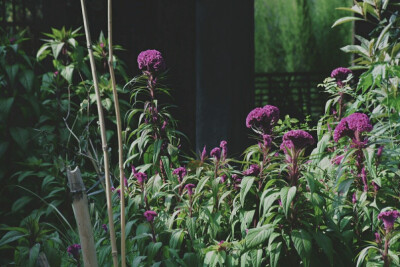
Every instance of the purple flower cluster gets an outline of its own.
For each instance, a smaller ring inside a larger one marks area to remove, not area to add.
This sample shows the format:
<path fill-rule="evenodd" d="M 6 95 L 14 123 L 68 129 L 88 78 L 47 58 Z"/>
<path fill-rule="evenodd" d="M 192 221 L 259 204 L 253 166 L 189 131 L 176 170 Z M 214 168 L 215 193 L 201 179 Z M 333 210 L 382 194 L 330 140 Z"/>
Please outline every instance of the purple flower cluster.
<path fill-rule="evenodd" d="M 137 179 L 140 184 L 145 183 L 143 182 L 147 180 L 147 176 L 146 174 L 141 172 L 138 172 L 134 174 L 135 178 Z"/>
<path fill-rule="evenodd" d="M 223 159 L 226 159 L 228 151 L 227 146 L 227 141 L 224 140 L 220 142 L 220 146 L 222 150 L 222 155 Z"/>
<path fill-rule="evenodd" d="M 186 168 L 184 167 L 180 167 L 176 169 L 173 171 L 173 175 L 174 174 L 178 176 L 178 181 L 181 182 L 182 182 L 183 178 L 186 176 L 187 172 Z"/>
<path fill-rule="evenodd" d="M 81 249 L 81 245 L 79 244 L 75 244 L 68 246 L 67 250 L 68 254 L 69 254 L 75 258 L 78 262 L 80 258 L 80 252 L 79 252 Z"/>
<path fill-rule="evenodd" d="M 228 175 L 224 174 L 221 176 L 220 183 L 225 183 L 226 179 L 227 181 L 227 176 Z"/>
<path fill-rule="evenodd" d="M 149 210 L 145 212 L 144 211 L 144 216 L 145 216 L 148 222 L 151 222 L 155 220 L 153 219 L 159 215 L 154 211 Z"/>
<path fill-rule="evenodd" d="M 155 72 L 161 71 L 165 70 L 165 63 L 163 58 L 160 52 L 156 50 L 145 50 L 147 51 L 142 51 L 138 56 L 137 60 L 139 69 L 144 71 Z"/>
<path fill-rule="evenodd" d="M 263 107 L 264 108 L 259 107 L 252 110 L 248 115 L 246 119 L 246 124 L 247 128 L 254 128 L 260 130 L 264 133 L 268 133 L 267 134 L 271 133 L 273 127 L 279 119 L 279 115 L 280 113 L 278 108 L 274 106 L 270 105 L 267 105 Z"/>
<path fill-rule="evenodd" d="M 337 85 L 341 87 L 344 85 L 343 81 L 347 79 L 348 75 L 352 73 L 352 72 L 350 69 L 342 67 L 341 67 L 334 69 L 331 73 L 331 77 L 336 79 Z"/>
<path fill-rule="evenodd" d="M 242 180 L 237 174 L 233 174 L 231 177 L 233 182 L 233 186 L 234 190 L 239 190 L 240 188 L 241 180 Z"/>
<path fill-rule="evenodd" d="M 260 166 L 257 164 L 252 164 L 248 169 L 243 172 L 243 175 L 250 176 L 258 176 L 260 173 Z"/>
<path fill-rule="evenodd" d="M 217 161 L 219 161 L 221 157 L 221 149 L 219 147 L 215 147 L 215 148 L 211 150 L 210 155 Z"/>
<path fill-rule="evenodd" d="M 378 219 L 383 221 L 385 229 L 388 231 L 389 231 L 393 228 L 395 220 L 399 217 L 400 217 L 400 212 L 396 210 L 389 210 L 391 211 L 382 212 L 378 215 Z"/>
<path fill-rule="evenodd" d="M 102 226 L 103 230 L 107 233 L 108 232 L 108 228 L 106 224 L 103 224 Z"/>
<path fill-rule="evenodd" d="M 312 145 L 314 144 L 314 140 L 312 136 L 309 133 L 302 130 L 292 130 L 286 133 L 285 133 L 283 137 L 283 141 L 280 147 L 280 149 L 284 151 L 286 153 L 288 148 L 289 149 L 293 149 L 300 150 L 308 146 L 308 145 Z"/>
<path fill-rule="evenodd" d="M 345 136 L 347 136 L 360 142 L 360 134 L 364 132 L 370 132 L 373 128 L 367 115 L 362 113 L 353 113 L 347 117 L 343 118 L 339 123 L 335 129 L 334 134 L 334 138 L 335 142 L 338 142 L 338 140 Z"/>
<path fill-rule="evenodd" d="M 184 187 L 186 188 L 189 195 L 189 196 L 193 195 L 193 191 L 192 191 L 196 186 L 193 184 L 188 184 Z"/>
<path fill-rule="evenodd" d="M 200 159 L 202 163 L 203 162 L 204 162 L 207 156 L 206 146 L 204 146 L 202 151 Z"/>

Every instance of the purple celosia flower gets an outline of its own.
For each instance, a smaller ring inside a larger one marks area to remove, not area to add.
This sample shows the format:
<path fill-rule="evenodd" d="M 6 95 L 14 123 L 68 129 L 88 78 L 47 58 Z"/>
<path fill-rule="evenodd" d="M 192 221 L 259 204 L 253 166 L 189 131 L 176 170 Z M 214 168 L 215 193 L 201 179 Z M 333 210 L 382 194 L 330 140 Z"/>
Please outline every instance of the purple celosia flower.
<path fill-rule="evenodd" d="M 281 208 L 283 206 L 282 203 L 281 199 L 278 199 L 278 203 Z"/>
<path fill-rule="evenodd" d="M 261 137 L 263 137 L 263 143 L 265 148 L 269 147 L 267 148 L 271 147 L 272 143 L 272 139 L 271 135 L 267 135 L 265 134 Z"/>
<path fill-rule="evenodd" d="M 221 149 L 219 147 L 215 147 L 215 148 L 211 150 L 210 155 L 217 161 L 219 161 L 221 157 Z"/>
<path fill-rule="evenodd" d="M 149 210 L 145 212 L 144 213 L 145 218 L 146 216 L 147 221 L 151 222 L 155 220 L 153 219 L 159 215 L 154 211 Z"/>
<path fill-rule="evenodd" d="M 250 176 L 258 176 L 260 173 L 260 168 L 258 164 L 252 164 L 248 169 L 243 172 L 243 175 Z"/>
<path fill-rule="evenodd" d="M 113 187 L 111 187 L 111 192 L 114 192 L 115 190 L 115 188 Z"/>
<path fill-rule="evenodd" d="M 127 189 L 128 185 L 128 181 L 126 177 L 124 177 L 124 185 Z"/>
<path fill-rule="evenodd" d="M 380 186 L 373 181 L 372 180 L 372 184 L 375 192 L 378 192 L 380 188 Z"/>
<path fill-rule="evenodd" d="M 132 165 L 131 164 L 132 173 L 135 175 L 137 172 L 134 166 Z"/>
<path fill-rule="evenodd" d="M 168 122 L 166 119 L 163 123 L 162 128 L 161 126 L 161 131 L 165 131 L 166 127 L 168 123 Z"/>
<path fill-rule="evenodd" d="M 79 244 L 75 244 L 68 246 L 67 250 L 68 254 L 69 254 L 74 257 L 76 261 L 79 261 L 80 257 L 80 255 L 81 245 Z"/>
<path fill-rule="evenodd" d="M 224 183 L 226 181 L 227 177 L 227 176 L 228 175 L 224 174 L 221 176 L 220 183 Z"/>
<path fill-rule="evenodd" d="M 396 218 L 400 217 L 400 213 L 396 210 L 389 210 L 391 211 L 382 212 L 378 215 L 378 219 L 383 221 L 384 225 L 386 231 L 390 231 L 393 228 Z"/>
<path fill-rule="evenodd" d="M 314 140 L 312 136 L 308 133 L 302 130 L 292 130 L 286 133 L 285 133 L 283 137 L 283 141 L 280 147 L 280 149 L 284 151 L 286 153 L 288 148 L 289 149 L 293 149 L 300 150 L 310 145 L 314 144 Z"/>
<path fill-rule="evenodd" d="M 354 192 L 352 196 L 352 202 L 354 205 L 357 201 L 356 193 Z"/>
<path fill-rule="evenodd" d="M 375 239 L 376 243 L 380 244 L 382 242 L 380 234 L 377 232 L 375 234 Z"/>
<path fill-rule="evenodd" d="M 153 72 L 163 71 L 165 68 L 165 63 L 163 58 L 160 52 L 156 50 L 145 50 L 147 51 L 142 51 L 138 56 L 137 60 L 139 69 L 141 70 Z"/>
<path fill-rule="evenodd" d="M 186 168 L 184 167 L 180 167 L 176 169 L 173 171 L 173 175 L 174 174 L 178 176 L 178 181 L 181 182 L 182 182 L 183 178 L 186 176 L 187 172 Z"/>
<path fill-rule="evenodd" d="M 337 85 L 341 87 L 344 85 L 343 81 L 347 79 L 348 75 L 352 73 L 352 72 L 350 69 L 342 67 L 340 67 L 335 69 L 334 69 L 331 74 L 331 77 L 336 79 Z"/>
<path fill-rule="evenodd" d="M 241 180 L 242 180 L 237 174 L 233 174 L 231 178 L 232 178 L 233 182 L 233 186 L 234 190 L 239 190 L 240 188 Z"/>
<path fill-rule="evenodd" d="M 223 159 L 226 159 L 228 151 L 227 148 L 227 141 L 224 140 L 220 142 L 220 146 L 222 150 L 222 155 Z"/>
<path fill-rule="evenodd" d="M 338 142 L 338 140 L 345 136 L 347 136 L 351 138 L 360 142 L 363 140 L 360 140 L 360 135 L 364 132 L 370 132 L 373 128 L 367 115 L 362 113 L 353 113 L 347 117 L 343 118 L 336 127 L 334 133 L 334 138 L 335 142 Z"/>
<path fill-rule="evenodd" d="M 207 155 L 206 146 L 204 146 L 202 151 L 200 159 L 202 163 L 203 161 L 204 163 L 205 158 L 206 160 Z"/>
<path fill-rule="evenodd" d="M 103 230 L 107 233 L 108 232 L 108 228 L 106 224 L 103 224 L 102 226 Z"/>
<path fill-rule="evenodd" d="M 367 192 L 368 190 L 367 177 L 365 169 L 365 167 L 363 167 L 361 171 L 361 178 L 364 185 L 364 192 Z"/>
<path fill-rule="evenodd" d="M 137 179 L 140 184 L 145 183 L 143 182 L 147 180 L 147 176 L 146 174 L 141 172 L 136 172 L 138 173 L 134 174 L 135 178 Z"/>
<path fill-rule="evenodd" d="M 57 77 L 59 74 L 58 70 L 57 72 L 56 70 L 53 74 L 54 77 Z"/>
<path fill-rule="evenodd" d="M 184 187 L 186 188 L 189 195 L 189 196 L 193 195 L 193 191 L 192 191 L 196 186 L 193 184 L 188 184 Z"/>
<path fill-rule="evenodd" d="M 384 147 L 382 144 L 381 146 L 379 146 L 378 150 L 377 148 L 377 153 L 376 154 L 377 158 L 380 158 L 382 155 Z"/>
<path fill-rule="evenodd" d="M 344 157 L 344 155 L 337 155 L 332 161 L 333 164 L 338 165 L 341 163 Z"/>
<path fill-rule="evenodd" d="M 259 107 L 252 110 L 248 115 L 246 119 L 246 127 L 249 128 L 254 128 L 260 130 L 264 133 L 271 133 L 273 127 L 279 119 L 279 109 L 276 107 L 271 105 L 267 105 L 263 107 L 264 108 Z"/>

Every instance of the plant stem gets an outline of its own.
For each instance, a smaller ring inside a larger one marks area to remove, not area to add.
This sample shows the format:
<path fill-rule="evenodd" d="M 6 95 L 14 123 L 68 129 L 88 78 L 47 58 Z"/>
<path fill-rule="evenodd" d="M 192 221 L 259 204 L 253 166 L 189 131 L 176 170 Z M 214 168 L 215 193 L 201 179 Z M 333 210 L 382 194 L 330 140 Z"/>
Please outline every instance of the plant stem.
<path fill-rule="evenodd" d="M 86 9 L 85 0 L 81 0 L 82 12 L 84 25 L 88 51 L 93 79 L 94 86 L 96 97 L 100 128 L 102 146 L 104 157 L 104 164 L 106 187 L 106 191 L 107 207 L 109 223 L 111 245 L 112 247 L 112 255 L 114 267 L 118 267 L 118 259 L 115 232 L 113 217 L 112 205 L 111 198 L 110 179 L 109 170 L 109 162 L 107 150 L 107 146 L 106 133 L 103 113 L 101 99 L 98 82 L 96 71 L 95 62 L 91 42 L 90 32 Z"/>
<path fill-rule="evenodd" d="M 122 129 L 120 112 L 119 103 L 114 70 L 113 63 L 112 23 L 112 0 L 108 0 L 108 30 L 109 52 L 109 57 L 108 62 L 111 81 L 114 100 L 116 118 L 118 143 L 119 157 L 120 186 L 121 193 L 120 204 L 121 228 L 121 266 L 124 267 L 126 266 L 126 256 L 125 233 L 125 199 L 124 197 L 125 187 L 123 163 L 123 154 L 122 133 Z"/>

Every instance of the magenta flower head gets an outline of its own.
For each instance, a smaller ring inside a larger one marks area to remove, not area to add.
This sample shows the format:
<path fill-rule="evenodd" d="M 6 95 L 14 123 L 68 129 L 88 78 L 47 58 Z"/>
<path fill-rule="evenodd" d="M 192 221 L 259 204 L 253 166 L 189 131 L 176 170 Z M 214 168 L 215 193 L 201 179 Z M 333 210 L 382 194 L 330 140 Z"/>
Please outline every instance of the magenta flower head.
<path fill-rule="evenodd" d="M 342 161 L 344 157 L 344 155 L 337 155 L 331 162 L 336 165 L 339 165 Z"/>
<path fill-rule="evenodd" d="M 222 155 L 223 159 L 226 159 L 228 151 L 227 148 L 227 141 L 223 140 L 225 141 L 221 141 L 220 143 L 220 147 L 222 150 Z"/>
<path fill-rule="evenodd" d="M 336 79 L 337 84 L 340 88 L 341 87 L 344 85 L 343 81 L 347 79 L 348 75 L 352 73 L 352 72 L 350 69 L 342 67 L 341 67 L 334 69 L 331 74 L 331 77 Z"/>
<path fill-rule="evenodd" d="M 147 210 L 149 211 L 144 212 L 144 216 L 145 216 L 148 222 L 153 222 L 155 217 L 159 216 L 158 215 L 155 211 Z"/>
<path fill-rule="evenodd" d="M 227 175 L 225 174 L 224 174 L 221 176 L 220 183 L 225 183 L 226 179 L 227 179 Z"/>
<path fill-rule="evenodd" d="M 379 158 L 383 155 L 382 154 L 384 147 L 382 144 L 381 146 L 379 146 L 378 150 L 377 148 L 377 153 L 376 154 L 377 158 Z"/>
<path fill-rule="evenodd" d="M 274 106 L 270 105 L 267 105 L 263 107 L 264 108 L 259 107 L 252 110 L 248 115 L 246 119 L 246 127 L 249 128 L 254 128 L 261 131 L 266 134 L 270 134 L 272 130 L 272 129 L 279 119 L 279 115 L 280 113 L 278 108 Z"/>
<path fill-rule="evenodd" d="M 140 184 L 142 184 L 147 180 L 147 176 L 146 174 L 141 172 L 138 172 L 135 174 L 134 175 Z"/>
<path fill-rule="evenodd" d="M 200 159 L 202 163 L 203 162 L 204 162 L 207 156 L 206 146 L 204 146 L 202 151 Z"/>
<path fill-rule="evenodd" d="M 106 224 L 103 224 L 102 226 L 103 230 L 107 233 L 108 232 L 108 228 Z"/>
<path fill-rule="evenodd" d="M 352 202 L 354 205 L 357 201 L 356 193 L 354 192 L 352 196 Z"/>
<path fill-rule="evenodd" d="M 353 113 L 347 117 L 343 118 L 339 123 L 335 129 L 334 134 L 334 139 L 336 143 L 338 140 L 345 136 L 352 138 L 355 141 L 361 142 L 361 134 L 364 132 L 370 132 L 373 128 L 369 119 L 367 115 L 362 113 Z"/>
<path fill-rule="evenodd" d="M 144 71 L 155 72 L 161 71 L 165 70 L 165 63 L 163 58 L 160 52 L 156 50 L 145 50 L 147 51 L 142 51 L 138 56 L 137 60 L 139 69 Z"/>
<path fill-rule="evenodd" d="M 134 176 L 137 172 L 135 168 L 134 165 L 131 165 L 132 173 Z"/>
<path fill-rule="evenodd" d="M 233 182 L 233 186 L 234 190 L 239 190 L 240 188 L 241 180 L 242 180 L 237 174 L 233 174 L 231 177 Z"/>
<path fill-rule="evenodd" d="M 377 232 L 375 234 L 375 242 L 379 244 L 382 242 L 380 234 Z"/>
<path fill-rule="evenodd" d="M 189 195 L 189 196 L 193 195 L 193 191 L 192 191 L 196 186 L 193 184 L 188 184 L 184 187 L 186 188 Z"/>
<path fill-rule="evenodd" d="M 185 167 L 180 167 L 176 169 L 173 171 L 173 175 L 174 174 L 178 176 L 178 181 L 181 182 L 182 182 L 183 178 L 187 175 L 187 171 Z"/>
<path fill-rule="evenodd" d="M 100 44 L 101 49 L 102 48 L 106 47 L 105 46 L 105 45 L 102 41 Z"/>
<path fill-rule="evenodd" d="M 258 164 L 252 164 L 248 169 L 243 172 L 243 175 L 250 176 L 258 176 L 260 173 L 260 168 Z"/>
<path fill-rule="evenodd" d="M 59 74 L 58 70 L 57 72 L 56 70 L 53 74 L 54 77 L 57 77 Z"/>
<path fill-rule="evenodd" d="M 80 252 L 81 248 L 80 244 L 75 244 L 68 246 L 67 250 L 68 254 L 69 254 L 74 257 L 75 260 L 79 261 L 80 257 Z"/>
<path fill-rule="evenodd" d="M 309 133 L 302 130 L 292 130 L 286 133 L 285 133 L 283 137 L 283 141 L 280 147 L 280 149 L 287 153 L 287 149 L 293 149 L 300 150 L 310 145 L 314 145 L 314 140 L 312 136 Z"/>
<path fill-rule="evenodd" d="M 378 219 L 383 221 L 384 225 L 386 231 L 390 231 L 393 228 L 395 220 L 399 217 L 400 217 L 400 215 L 399 211 L 395 210 L 389 210 L 391 211 L 382 212 L 378 215 Z"/>
<path fill-rule="evenodd" d="M 215 148 L 211 150 L 210 155 L 217 161 L 219 161 L 221 157 L 221 149 L 219 147 L 215 147 Z"/>
<path fill-rule="evenodd" d="M 271 135 L 267 135 L 265 134 L 261 137 L 263 137 L 263 144 L 265 148 L 269 147 L 267 148 L 271 147 L 272 143 L 272 139 Z"/>

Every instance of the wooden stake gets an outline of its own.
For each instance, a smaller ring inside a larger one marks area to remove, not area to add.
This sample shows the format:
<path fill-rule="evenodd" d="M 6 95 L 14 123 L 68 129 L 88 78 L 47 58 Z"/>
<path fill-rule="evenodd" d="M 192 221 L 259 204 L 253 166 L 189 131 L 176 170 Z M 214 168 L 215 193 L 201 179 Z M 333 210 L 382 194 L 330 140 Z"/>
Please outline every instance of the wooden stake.
<path fill-rule="evenodd" d="M 105 173 L 106 189 L 107 209 L 108 213 L 110 238 L 112 251 L 112 255 L 114 267 L 118 267 L 118 255 L 116 243 L 115 230 L 113 218 L 112 204 L 111 199 L 110 179 L 109 170 L 109 163 L 107 149 L 106 131 L 105 128 L 104 117 L 102 107 L 101 98 L 99 90 L 97 75 L 96 70 L 91 41 L 89 26 L 86 8 L 85 4 L 85 0 L 81 0 L 82 12 L 85 31 L 90 62 L 97 104 L 99 120 L 101 136 L 104 158 L 104 167 Z"/>
<path fill-rule="evenodd" d="M 119 155 L 119 161 L 120 183 L 120 204 L 121 226 L 121 266 L 124 267 L 126 266 L 126 261 L 125 228 L 125 191 L 125 187 L 123 163 L 123 154 L 122 133 L 122 129 L 120 111 L 119 104 L 118 95 L 116 87 L 116 83 L 113 63 L 112 30 L 112 0 L 108 0 L 108 30 L 109 52 L 109 58 L 108 62 L 111 81 L 114 100 L 116 118 L 117 128 L 118 143 Z"/>
<path fill-rule="evenodd" d="M 72 196 L 73 201 L 72 204 L 73 210 L 77 224 L 79 233 L 80 241 L 83 257 L 84 267 L 97 267 L 98 265 L 95 248 L 92 228 L 89 211 L 88 205 L 88 201 L 86 193 L 86 189 L 84 185 L 82 180 L 80 171 L 77 166 L 72 172 L 69 168 L 67 171 L 67 175 Z"/>

